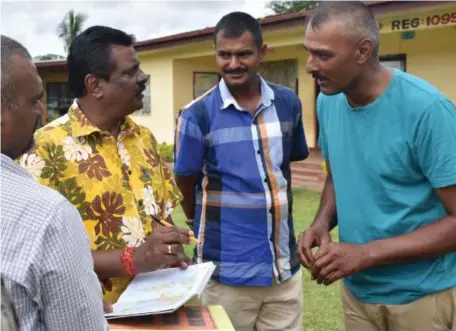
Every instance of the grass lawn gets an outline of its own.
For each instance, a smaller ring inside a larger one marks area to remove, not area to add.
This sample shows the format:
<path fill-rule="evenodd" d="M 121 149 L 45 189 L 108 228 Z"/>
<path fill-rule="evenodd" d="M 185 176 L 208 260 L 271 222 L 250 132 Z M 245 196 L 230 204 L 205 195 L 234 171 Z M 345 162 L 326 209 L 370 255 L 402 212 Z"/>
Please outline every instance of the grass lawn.
<path fill-rule="evenodd" d="M 343 331 L 343 320 L 339 292 L 339 287 L 338 283 L 327 287 L 312 282 L 308 271 L 303 268 L 304 306 L 304 317 L 303 324 L 306 331 L 321 331 L 325 330 L 338 331 Z M 319 202 L 320 193 L 301 189 L 294 190 L 294 209 L 295 231 L 297 235 L 309 226 L 313 219 Z M 177 225 L 184 226 L 184 216 L 182 211 L 179 207 L 172 214 L 174 220 Z M 186 248 L 187 255 L 191 257 L 193 253 L 193 245 L 189 245 Z M 332 234 L 335 241 L 337 237 L 337 232 Z"/>

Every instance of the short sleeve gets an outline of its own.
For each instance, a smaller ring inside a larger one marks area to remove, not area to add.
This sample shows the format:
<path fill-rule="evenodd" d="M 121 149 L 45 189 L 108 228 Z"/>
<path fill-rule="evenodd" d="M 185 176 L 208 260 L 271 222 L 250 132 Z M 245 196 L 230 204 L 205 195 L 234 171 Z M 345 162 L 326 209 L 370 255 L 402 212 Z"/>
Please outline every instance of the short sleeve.
<path fill-rule="evenodd" d="M 308 147 L 305 135 L 302 114 L 302 105 L 299 99 L 296 96 L 296 119 L 295 126 L 293 134 L 293 141 L 291 157 L 291 161 L 298 161 L 306 159 L 308 157 L 309 153 Z"/>
<path fill-rule="evenodd" d="M 328 160 L 328 153 L 327 138 L 325 134 L 324 125 L 324 120 L 325 120 L 323 115 L 324 111 L 323 98 L 322 94 L 320 94 L 317 99 L 317 115 L 319 128 L 318 145 L 322 151 L 322 155 L 325 160 Z"/>
<path fill-rule="evenodd" d="M 450 101 L 446 99 L 435 101 L 426 111 L 424 111 L 417 124 L 414 139 L 414 146 L 418 162 L 424 174 L 428 179 L 434 188 L 439 188 L 456 185 L 456 109 L 454 104 Z"/>
<path fill-rule="evenodd" d="M 205 154 L 205 145 L 203 136 L 201 130 L 191 112 L 191 107 L 190 109 L 183 111 L 178 115 L 175 135 L 174 158 L 174 174 L 181 176 L 190 176 L 201 172 L 203 167 Z"/>

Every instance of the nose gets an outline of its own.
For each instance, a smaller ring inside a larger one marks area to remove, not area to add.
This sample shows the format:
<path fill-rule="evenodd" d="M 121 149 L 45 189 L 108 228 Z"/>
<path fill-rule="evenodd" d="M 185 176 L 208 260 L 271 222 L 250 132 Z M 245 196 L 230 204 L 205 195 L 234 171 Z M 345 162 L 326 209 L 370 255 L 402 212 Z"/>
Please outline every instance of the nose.
<path fill-rule="evenodd" d="M 314 56 L 310 53 L 309 52 L 308 57 L 306 64 L 306 69 L 307 73 L 311 74 L 317 72 L 318 70 L 317 65 L 316 65 Z"/>
<path fill-rule="evenodd" d="M 141 84 L 145 84 L 148 80 L 149 79 L 147 75 L 140 69 L 140 72 L 138 78 L 138 82 Z"/>
<path fill-rule="evenodd" d="M 239 67 L 239 60 L 237 56 L 233 55 L 230 59 L 229 66 L 231 69 L 235 69 Z"/>

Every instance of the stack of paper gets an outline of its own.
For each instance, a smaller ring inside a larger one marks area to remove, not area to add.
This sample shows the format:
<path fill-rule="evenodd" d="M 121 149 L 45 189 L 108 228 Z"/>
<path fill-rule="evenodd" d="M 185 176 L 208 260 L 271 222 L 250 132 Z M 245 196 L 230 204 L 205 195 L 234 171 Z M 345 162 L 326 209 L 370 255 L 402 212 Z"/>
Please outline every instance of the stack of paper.
<path fill-rule="evenodd" d="M 173 268 L 140 274 L 135 277 L 120 297 L 117 303 L 113 305 L 113 312 L 105 315 L 107 319 L 119 318 L 123 317 L 143 315 L 160 314 L 173 312 L 195 296 L 200 296 L 204 290 L 215 269 L 215 265 L 211 262 L 192 265 L 185 270 L 178 268 Z"/>

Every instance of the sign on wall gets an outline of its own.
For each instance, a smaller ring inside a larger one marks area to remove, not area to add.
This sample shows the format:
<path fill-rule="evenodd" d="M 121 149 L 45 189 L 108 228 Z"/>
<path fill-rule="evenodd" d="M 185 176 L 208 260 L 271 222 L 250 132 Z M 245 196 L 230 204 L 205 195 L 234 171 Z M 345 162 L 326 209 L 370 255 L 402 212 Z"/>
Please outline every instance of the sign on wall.
<path fill-rule="evenodd" d="M 449 9 L 429 14 L 429 13 L 421 15 L 412 15 L 382 20 L 379 22 L 380 32 L 401 32 L 406 31 L 427 29 L 431 28 L 449 26 L 456 26 L 456 9 Z"/>

